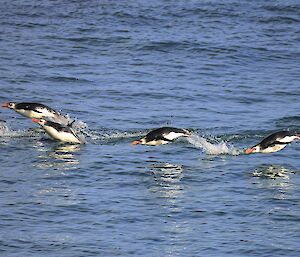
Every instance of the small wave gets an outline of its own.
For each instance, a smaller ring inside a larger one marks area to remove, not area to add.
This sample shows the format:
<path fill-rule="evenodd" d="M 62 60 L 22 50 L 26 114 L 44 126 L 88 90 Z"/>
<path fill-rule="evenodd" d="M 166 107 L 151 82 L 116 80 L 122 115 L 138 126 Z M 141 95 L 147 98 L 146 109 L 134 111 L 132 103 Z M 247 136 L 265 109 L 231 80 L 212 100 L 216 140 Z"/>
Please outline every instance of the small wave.
<path fill-rule="evenodd" d="M 285 13 L 294 14 L 298 14 L 299 12 L 300 5 L 299 4 L 295 4 L 283 3 L 281 4 L 267 4 L 262 6 L 262 8 L 268 11 L 270 11 L 274 13 L 284 14 Z M 270 3 L 272 3 L 271 1 Z"/>
<path fill-rule="evenodd" d="M 233 155 L 238 155 L 242 153 L 242 151 L 231 146 L 228 146 L 224 141 L 215 143 L 215 144 L 208 142 L 207 139 L 206 139 L 195 134 L 192 134 L 191 136 L 187 138 L 188 142 L 197 147 L 197 148 L 201 148 L 204 152 L 210 155 L 220 155 L 224 154 Z"/>
<path fill-rule="evenodd" d="M 275 119 L 274 121 L 276 125 L 279 129 L 283 129 L 288 128 L 291 130 L 300 130 L 300 125 L 299 127 L 300 121 L 300 116 L 286 116 L 279 119 Z"/>
<path fill-rule="evenodd" d="M 83 77 L 78 78 L 80 77 L 63 76 L 49 76 L 45 78 L 49 81 L 63 83 L 61 82 L 69 83 L 73 83 L 77 82 L 82 83 L 80 82 L 85 83 L 83 82 L 87 83 L 91 82 L 90 80 L 82 78 Z"/>

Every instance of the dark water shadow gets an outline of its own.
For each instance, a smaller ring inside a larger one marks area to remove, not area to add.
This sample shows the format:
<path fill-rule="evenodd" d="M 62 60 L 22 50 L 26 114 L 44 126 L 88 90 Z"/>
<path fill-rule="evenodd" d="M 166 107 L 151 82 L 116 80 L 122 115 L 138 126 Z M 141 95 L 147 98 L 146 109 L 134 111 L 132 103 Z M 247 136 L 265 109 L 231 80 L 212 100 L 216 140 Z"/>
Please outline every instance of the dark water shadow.
<path fill-rule="evenodd" d="M 264 164 L 260 165 L 251 172 L 253 177 L 256 177 L 262 179 L 274 179 L 272 180 L 281 179 L 286 179 L 286 180 L 290 179 L 290 176 L 297 173 L 297 171 L 293 169 L 282 165 L 268 164 Z"/>
<path fill-rule="evenodd" d="M 251 174 L 255 180 L 254 183 L 259 191 L 258 191 L 261 197 L 265 197 L 269 199 L 273 199 L 280 200 L 293 198 L 294 193 L 293 192 L 296 187 L 295 176 L 299 174 L 299 170 L 296 170 L 283 165 L 271 164 L 261 164 L 251 172 Z"/>

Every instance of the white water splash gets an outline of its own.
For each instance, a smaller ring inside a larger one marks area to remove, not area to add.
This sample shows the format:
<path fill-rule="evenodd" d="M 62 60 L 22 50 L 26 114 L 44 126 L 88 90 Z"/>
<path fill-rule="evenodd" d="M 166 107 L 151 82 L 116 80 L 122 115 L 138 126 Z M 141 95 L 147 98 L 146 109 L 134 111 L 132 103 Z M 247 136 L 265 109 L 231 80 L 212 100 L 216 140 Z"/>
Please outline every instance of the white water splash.
<path fill-rule="evenodd" d="M 16 138 L 20 137 L 27 136 L 26 132 L 21 130 L 16 130 L 18 131 L 12 130 L 11 130 L 7 123 L 3 121 L 0 121 L 0 137 L 1 139 Z"/>
<path fill-rule="evenodd" d="M 88 129 L 88 125 L 84 122 L 80 120 L 74 120 L 74 121 L 71 126 L 74 130 L 78 130 L 83 131 Z"/>
<path fill-rule="evenodd" d="M 5 121 L 0 121 L 0 136 L 2 136 L 6 135 L 9 131 L 9 129 Z"/>
<path fill-rule="evenodd" d="M 58 123 L 64 126 L 67 126 L 73 122 L 73 119 L 68 115 L 67 115 L 58 114 L 53 117 L 45 117 L 45 119 L 46 119 L 53 122 Z"/>
<path fill-rule="evenodd" d="M 4 141 L 14 138 L 29 138 L 39 137 L 43 134 L 44 130 L 40 128 L 36 128 L 27 130 L 13 130 L 5 123 L 0 122 L 0 139 L 1 141 L 5 140 Z"/>
<path fill-rule="evenodd" d="M 212 155 L 219 155 L 223 154 L 234 155 L 238 155 L 242 152 L 240 150 L 233 147 L 229 146 L 224 142 L 220 142 L 215 144 L 213 144 L 209 142 L 204 138 L 194 134 L 191 135 L 191 136 L 187 138 L 188 142 L 197 147 L 197 148 L 201 148 L 205 153 Z"/>

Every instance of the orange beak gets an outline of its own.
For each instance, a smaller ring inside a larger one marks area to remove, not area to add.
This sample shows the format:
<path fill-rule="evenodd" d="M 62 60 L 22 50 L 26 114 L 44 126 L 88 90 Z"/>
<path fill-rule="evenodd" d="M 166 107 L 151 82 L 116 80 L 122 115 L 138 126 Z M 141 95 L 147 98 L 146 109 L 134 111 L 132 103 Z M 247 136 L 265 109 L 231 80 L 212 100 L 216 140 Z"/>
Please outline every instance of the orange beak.
<path fill-rule="evenodd" d="M 138 140 L 136 141 L 134 141 L 130 144 L 132 145 L 136 145 L 140 144 L 140 141 Z"/>
<path fill-rule="evenodd" d="M 35 119 L 37 118 L 32 118 L 33 123 L 34 122 L 37 123 L 41 120 Z"/>
<path fill-rule="evenodd" d="M 245 150 L 245 153 L 248 154 L 252 153 L 254 150 L 254 148 L 249 148 Z"/>
<path fill-rule="evenodd" d="M 2 104 L 2 107 L 7 108 L 8 108 L 8 102 L 6 102 Z"/>

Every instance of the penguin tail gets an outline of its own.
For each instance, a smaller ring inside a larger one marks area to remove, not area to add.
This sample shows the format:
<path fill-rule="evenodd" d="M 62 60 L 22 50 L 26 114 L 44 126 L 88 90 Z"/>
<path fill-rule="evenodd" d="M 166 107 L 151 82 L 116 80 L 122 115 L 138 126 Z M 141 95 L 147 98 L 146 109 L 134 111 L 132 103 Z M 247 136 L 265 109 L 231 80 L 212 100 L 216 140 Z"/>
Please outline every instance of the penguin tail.
<path fill-rule="evenodd" d="M 185 129 L 183 129 L 184 133 L 183 137 L 184 135 L 184 137 L 188 137 L 192 135 L 193 134 L 189 131 Z"/>

